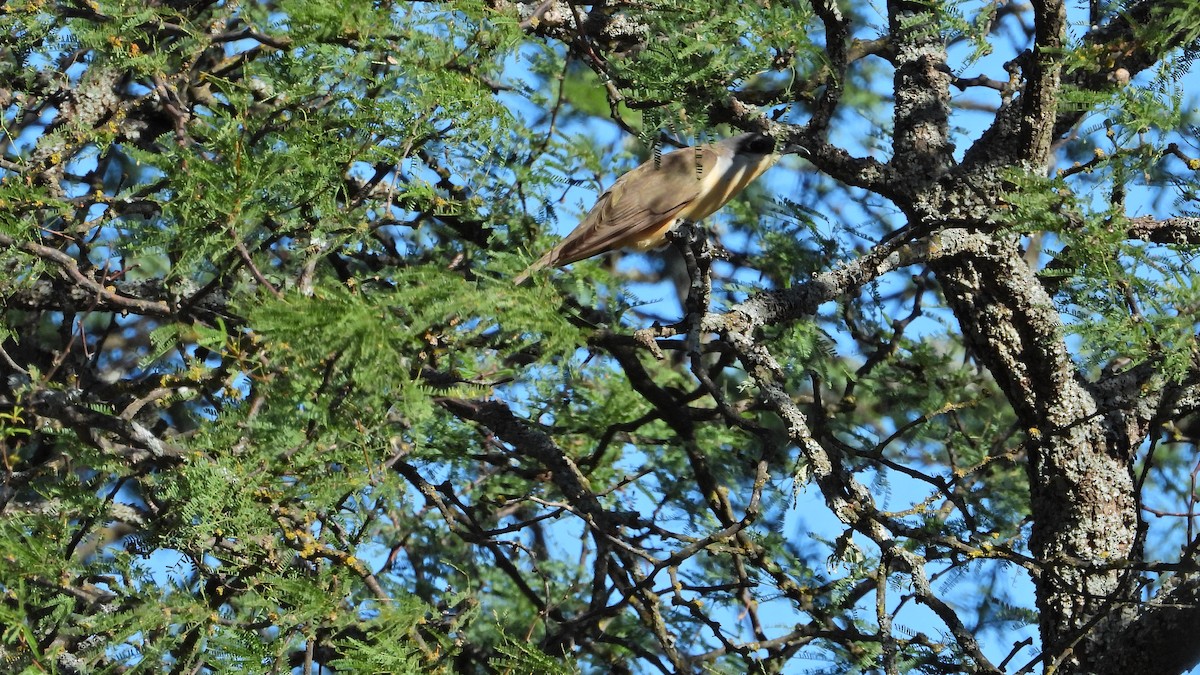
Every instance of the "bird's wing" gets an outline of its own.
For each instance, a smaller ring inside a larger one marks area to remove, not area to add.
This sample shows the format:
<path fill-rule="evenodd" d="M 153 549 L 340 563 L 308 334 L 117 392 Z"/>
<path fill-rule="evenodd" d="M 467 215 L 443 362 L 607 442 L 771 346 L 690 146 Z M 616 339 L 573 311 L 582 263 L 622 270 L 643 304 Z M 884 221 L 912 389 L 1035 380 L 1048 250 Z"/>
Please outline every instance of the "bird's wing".
<path fill-rule="evenodd" d="M 561 266 L 652 237 L 700 194 L 702 177 L 716 165 L 717 153 L 709 147 L 702 146 L 697 148 L 684 148 L 665 155 L 657 161 L 648 161 L 620 177 L 600 198 L 581 223 L 561 242 L 543 258 L 543 265 Z"/>

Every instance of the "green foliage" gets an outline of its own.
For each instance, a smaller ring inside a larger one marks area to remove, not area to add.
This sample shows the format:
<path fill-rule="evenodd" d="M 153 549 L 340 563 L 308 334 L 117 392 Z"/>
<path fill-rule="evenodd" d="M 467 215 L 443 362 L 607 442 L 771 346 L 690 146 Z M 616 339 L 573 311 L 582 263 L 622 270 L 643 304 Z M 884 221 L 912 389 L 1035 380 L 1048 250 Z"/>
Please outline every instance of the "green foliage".
<path fill-rule="evenodd" d="M 44 219 L 53 219 L 57 213 L 67 212 L 68 206 L 65 202 L 52 196 L 49 190 L 28 185 L 7 176 L 0 180 L 0 233 L 16 237 L 28 236 L 32 224 Z M 22 212 L 32 212 L 38 214 L 38 218 L 21 217 Z"/>
<path fill-rule="evenodd" d="M 630 18 L 644 24 L 651 38 L 635 58 L 614 62 L 614 73 L 636 101 L 655 101 L 657 105 L 642 112 L 646 117 L 645 128 L 690 129 L 709 125 L 705 110 L 711 101 L 723 98 L 731 87 L 771 68 L 770 49 L 806 49 L 805 40 L 798 45 L 793 30 L 810 24 L 815 18 L 807 5 L 787 3 L 735 4 L 717 8 L 672 0 L 663 0 L 629 11 Z"/>
<path fill-rule="evenodd" d="M 1108 210 L 1097 212 L 1071 189 L 1067 178 L 1046 179 L 1014 174 L 1015 189 L 1006 197 L 1012 206 L 999 220 L 1022 231 L 1038 230 L 1054 233 L 1055 264 L 1046 268 L 1041 275 L 1065 313 L 1074 318 L 1066 327 L 1082 339 L 1079 357 L 1086 365 L 1098 366 L 1120 355 L 1138 361 L 1151 357 L 1163 360 L 1167 377 L 1180 379 L 1192 363 L 1194 326 L 1191 319 L 1166 309 L 1170 306 L 1194 306 L 1197 299 L 1189 270 L 1194 262 L 1192 253 L 1177 248 L 1127 240 L 1127 221 L 1121 213 Z M 1110 189 L 1116 189 L 1140 160 L 1122 155 L 1111 156 L 1098 152 L 1088 171 L 1106 176 Z"/>
<path fill-rule="evenodd" d="M 710 323 L 744 318 L 730 309 L 761 292 L 804 291 L 832 271 L 851 269 L 918 210 L 856 171 L 889 154 L 898 36 L 882 36 L 877 7 L 799 2 L 566 4 L 591 18 L 581 27 L 556 4 L 486 2 L 103 2 L 9 4 L 0 13 L 0 278 L 2 290 L 0 413 L 0 659 L 6 672 L 456 672 L 551 673 L 641 671 L 772 672 L 814 661 L 829 672 L 947 672 L 973 665 L 957 636 L 909 611 L 926 600 L 897 555 L 908 554 L 975 634 L 1004 636 L 1039 619 L 1031 603 L 1007 590 L 1029 548 L 1028 436 L 995 378 L 980 367 L 930 268 L 887 269 L 804 317 L 758 327 L 751 337 L 781 368 L 754 368 L 727 331 L 703 332 L 679 311 L 686 291 L 678 262 L 657 253 L 638 258 L 639 286 L 599 259 L 541 272 L 520 288 L 509 281 L 588 208 L 576 186 L 600 190 L 655 151 L 660 133 L 710 139 L 749 126 L 744 109 L 782 126 L 806 121 L 824 100 L 837 108 L 813 141 L 855 139 L 808 156 L 838 181 L 788 158 L 707 223 L 730 256 L 714 265 Z M 1153 364 L 1160 380 L 1184 382 L 1194 368 L 1196 288 L 1191 248 L 1130 240 L 1128 188 L 1146 185 L 1194 206 L 1195 176 L 1183 149 L 1163 150 L 1195 121 L 1184 90 L 1187 52 L 1128 82 L 1059 91 L 1060 108 L 1091 115 L 1061 153 L 1075 164 L 1048 179 L 1006 166 L 1009 191 L 977 230 L 1024 238 L 1065 326 L 1063 338 L 1084 374 L 1118 356 Z M 952 72 L 988 67 L 1001 23 L 1024 9 L 935 2 L 894 18 L 903 34 L 970 48 Z M 1086 82 L 1126 56 L 1127 44 L 1062 49 L 1066 75 Z M 1194 463 L 1175 437 L 1149 470 L 1173 485 L 1159 494 L 1183 502 Z M 1192 41 L 1195 11 L 1172 5 L 1154 13 L 1142 46 L 1164 29 Z M 875 174 L 905 185 L 904 167 L 877 165 Z M 842 45 L 854 55 L 844 72 L 831 72 Z M 847 44 L 826 45 L 843 20 Z"/>
<path fill-rule="evenodd" d="M 492 666 L 502 672 L 531 675 L 544 673 L 548 675 L 568 675 L 578 672 L 578 667 L 567 654 L 567 658 L 558 658 L 533 648 L 527 642 L 508 639 L 496 648 L 500 655 L 491 662 Z"/>
<path fill-rule="evenodd" d="M 1156 48 L 1167 49 L 1185 46 L 1192 49 L 1191 58 L 1195 58 L 1195 43 L 1200 37 L 1200 11 L 1193 3 L 1179 2 L 1171 2 L 1155 5 L 1152 15 L 1153 19 L 1144 29 L 1144 37 Z"/>

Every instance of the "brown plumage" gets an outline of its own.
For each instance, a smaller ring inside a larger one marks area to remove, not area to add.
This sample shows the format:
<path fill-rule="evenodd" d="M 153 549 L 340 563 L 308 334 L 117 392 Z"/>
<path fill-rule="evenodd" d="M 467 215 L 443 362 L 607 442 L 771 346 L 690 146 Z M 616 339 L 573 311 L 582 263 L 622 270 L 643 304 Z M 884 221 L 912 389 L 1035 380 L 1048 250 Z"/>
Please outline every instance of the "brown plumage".
<path fill-rule="evenodd" d="M 714 143 L 680 149 L 644 163 L 621 176 L 600 198 L 578 226 L 556 246 L 532 264 L 513 280 L 517 285 L 526 280 L 532 272 L 547 266 L 558 267 L 609 251 L 625 248 L 647 250 L 661 246 L 668 232 L 680 221 L 699 221 L 719 209 L 774 163 L 774 139 L 761 134 L 747 133 Z"/>

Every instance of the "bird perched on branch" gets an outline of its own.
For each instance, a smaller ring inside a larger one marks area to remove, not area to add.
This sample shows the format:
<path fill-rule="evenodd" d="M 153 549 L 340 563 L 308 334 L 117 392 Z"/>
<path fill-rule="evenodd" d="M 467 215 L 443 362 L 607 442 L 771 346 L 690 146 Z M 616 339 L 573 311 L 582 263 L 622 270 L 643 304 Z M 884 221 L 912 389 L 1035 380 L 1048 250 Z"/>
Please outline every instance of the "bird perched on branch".
<path fill-rule="evenodd" d="M 667 234 L 679 222 L 701 220 L 718 210 L 773 164 L 777 158 L 774 138 L 758 133 L 746 133 L 713 143 L 683 148 L 647 161 L 623 175 L 605 192 L 577 227 L 558 244 L 514 279 L 515 284 L 522 284 L 533 272 L 548 266 L 558 267 L 606 252 L 626 248 L 643 251 L 662 246 Z"/>

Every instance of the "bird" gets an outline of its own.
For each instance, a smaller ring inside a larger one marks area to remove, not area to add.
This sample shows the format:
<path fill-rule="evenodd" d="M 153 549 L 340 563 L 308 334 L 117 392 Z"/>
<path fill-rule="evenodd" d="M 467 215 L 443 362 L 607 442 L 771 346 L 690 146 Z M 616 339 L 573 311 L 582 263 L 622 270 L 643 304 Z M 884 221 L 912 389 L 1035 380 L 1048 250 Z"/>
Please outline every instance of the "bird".
<path fill-rule="evenodd" d="M 651 250 L 664 244 L 667 234 L 681 221 L 697 222 L 721 208 L 776 162 L 775 140 L 769 135 L 751 132 L 727 138 L 717 142 L 682 148 L 647 161 L 619 177 L 600 197 L 578 226 L 559 243 L 513 279 L 518 286 L 534 272 L 548 266 L 559 267 L 616 249 Z"/>

